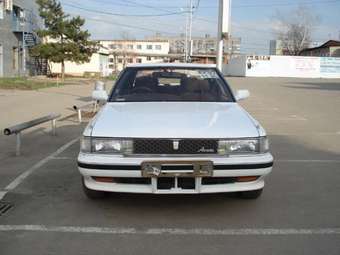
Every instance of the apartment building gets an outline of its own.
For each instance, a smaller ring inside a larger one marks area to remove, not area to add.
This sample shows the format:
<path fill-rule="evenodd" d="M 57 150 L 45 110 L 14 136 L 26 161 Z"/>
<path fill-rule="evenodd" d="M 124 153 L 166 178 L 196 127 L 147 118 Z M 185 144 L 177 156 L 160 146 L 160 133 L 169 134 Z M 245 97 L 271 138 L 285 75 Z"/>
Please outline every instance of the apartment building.
<path fill-rule="evenodd" d="M 108 48 L 110 52 L 109 63 L 109 69 L 113 72 L 118 72 L 122 70 L 127 64 L 138 63 L 154 63 L 167 61 L 170 48 L 169 42 L 166 40 L 101 40 L 100 43 L 103 47 Z"/>
<path fill-rule="evenodd" d="M 204 36 L 200 37 L 192 37 L 191 42 L 188 42 L 188 49 L 192 48 L 191 49 L 192 55 L 209 55 L 216 54 L 217 45 L 217 41 L 216 37 L 211 37 L 208 33 Z M 165 40 L 169 41 L 170 47 L 170 54 L 184 54 L 186 45 L 185 40 L 185 35 L 181 35 L 176 37 L 165 37 L 158 34 L 149 38 L 155 40 Z M 241 55 L 240 47 L 241 49 L 241 38 L 233 37 L 228 40 L 224 40 L 224 55 Z"/>
<path fill-rule="evenodd" d="M 0 77 L 4 76 L 8 77 L 21 76 L 25 76 L 31 74 L 36 74 L 36 67 L 37 65 L 36 60 L 29 57 L 29 49 L 38 43 L 38 37 L 34 31 L 38 29 L 40 25 L 40 21 L 38 13 L 38 8 L 34 0 L 0 0 Z"/>

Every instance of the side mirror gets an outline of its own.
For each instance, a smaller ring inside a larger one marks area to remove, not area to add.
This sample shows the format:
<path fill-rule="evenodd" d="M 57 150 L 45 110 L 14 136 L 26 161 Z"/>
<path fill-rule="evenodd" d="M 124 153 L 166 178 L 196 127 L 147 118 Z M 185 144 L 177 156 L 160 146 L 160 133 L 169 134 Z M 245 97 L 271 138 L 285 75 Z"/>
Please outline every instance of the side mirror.
<path fill-rule="evenodd" d="M 236 101 L 240 101 L 245 99 L 249 97 L 250 96 L 250 92 L 247 90 L 238 90 L 235 95 Z"/>
<path fill-rule="evenodd" d="M 93 100 L 102 102 L 106 102 L 108 98 L 108 95 L 105 88 L 105 84 L 104 83 L 100 81 L 96 81 L 94 91 L 92 92 L 92 96 Z"/>

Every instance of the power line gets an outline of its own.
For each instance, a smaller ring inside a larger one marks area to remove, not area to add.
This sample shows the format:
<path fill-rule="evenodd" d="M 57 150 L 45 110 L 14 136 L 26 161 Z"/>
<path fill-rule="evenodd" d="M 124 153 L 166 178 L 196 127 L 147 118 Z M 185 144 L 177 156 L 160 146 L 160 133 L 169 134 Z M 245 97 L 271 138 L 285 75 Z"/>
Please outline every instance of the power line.
<path fill-rule="evenodd" d="M 90 12 L 97 13 L 114 16 L 129 17 L 158 17 L 174 15 L 183 14 L 188 12 L 185 11 L 179 12 L 175 12 L 159 14 L 127 14 L 115 13 L 98 10 L 91 9 L 74 5 L 73 4 L 65 3 L 63 5 L 78 9 L 83 10 Z"/>
<path fill-rule="evenodd" d="M 325 1 L 314 1 L 296 2 L 298 1 L 290 2 L 282 2 L 266 4 L 267 3 L 259 4 L 249 4 L 235 5 L 231 7 L 233 8 L 252 8 L 269 7 L 282 6 L 286 6 L 301 5 L 299 4 L 306 5 L 325 4 L 337 3 L 339 0 L 327 0 Z M 211 6 L 201 6 L 201 9 L 218 8 L 218 6 L 213 5 Z M 180 8 L 177 6 L 162 6 L 162 8 Z M 129 7 L 134 7 L 130 5 Z"/>
<path fill-rule="evenodd" d="M 74 5 L 75 4 L 63 4 L 66 6 L 71 6 L 76 9 L 84 10 L 90 12 L 92 12 L 98 14 L 98 13 L 100 14 L 111 15 L 111 13 L 110 13 L 99 11 L 94 10 L 83 7 L 79 7 Z M 127 25 L 115 22 L 116 23 L 126 27 L 133 27 L 138 28 L 142 30 L 159 32 L 176 35 L 174 34 L 176 33 L 170 33 L 166 31 L 156 30 L 154 29 L 152 30 L 140 27 L 139 26 Z M 159 24 L 176 29 L 178 29 L 178 26 L 176 27 L 172 24 L 162 22 L 160 23 L 159 20 L 155 20 L 155 22 L 157 25 Z M 86 17 L 87 20 L 99 21 L 99 19 L 95 19 L 88 18 Z M 152 21 L 152 16 L 151 18 L 150 16 L 151 20 L 149 18 L 148 21 Z M 80 15 L 79 13 L 77 14 L 72 13 L 74 14 L 72 15 Z M 100 20 L 103 22 L 104 22 L 104 20 Z M 139 17 L 138 15 L 137 18 Z M 124 15 L 123 17 L 125 17 Z"/>
<path fill-rule="evenodd" d="M 173 33 L 166 31 L 152 29 L 138 26 L 133 25 L 129 25 L 113 21 L 108 21 L 100 19 L 92 18 L 86 18 L 86 20 L 90 20 L 96 22 L 104 23 L 117 26 L 131 28 L 141 30 L 148 31 L 156 33 L 161 33 L 173 35 L 177 35 L 177 33 Z M 77 15 L 79 14 L 69 13 L 73 15 Z"/>
<path fill-rule="evenodd" d="M 261 4 L 245 5 L 247 4 L 241 5 L 235 5 L 234 8 L 248 8 L 267 7 L 283 6 L 302 5 L 309 5 L 320 4 L 324 4 L 335 3 L 340 2 L 340 0 L 326 0 L 322 1 L 312 1 L 298 2 L 286 3 L 288 2 L 265 4 Z"/>
<path fill-rule="evenodd" d="M 124 0 L 124 2 L 135 4 L 137 6 L 139 6 L 151 9 L 164 11 L 169 12 L 169 11 L 163 8 L 156 7 L 149 5 L 139 3 L 135 1 L 128 0 Z"/>

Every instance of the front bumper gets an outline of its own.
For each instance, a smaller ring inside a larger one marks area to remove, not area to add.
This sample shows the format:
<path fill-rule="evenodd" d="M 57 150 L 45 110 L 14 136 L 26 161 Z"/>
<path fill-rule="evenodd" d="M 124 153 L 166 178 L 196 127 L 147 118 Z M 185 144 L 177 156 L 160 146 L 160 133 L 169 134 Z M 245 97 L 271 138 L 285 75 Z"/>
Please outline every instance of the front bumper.
<path fill-rule="evenodd" d="M 209 184 L 207 185 L 202 182 L 202 177 L 194 177 L 195 186 L 190 189 L 184 189 L 177 186 L 177 179 L 176 186 L 168 189 L 159 189 L 157 183 L 157 177 L 150 178 L 150 184 L 119 183 L 111 182 L 110 183 L 97 181 L 94 177 L 134 178 L 143 178 L 141 166 L 143 162 L 159 160 L 165 161 L 197 161 L 201 158 L 174 158 L 170 157 L 154 158 L 137 158 L 123 157 L 108 155 L 104 155 L 86 154 L 80 153 L 78 159 L 78 168 L 84 179 L 86 187 L 93 190 L 113 192 L 134 193 L 176 194 L 218 193 L 246 191 L 262 189 L 264 186 L 264 179 L 272 170 L 273 162 L 273 158 L 270 153 L 254 156 L 231 157 L 225 158 L 221 157 L 211 158 L 204 158 L 213 162 L 212 178 L 225 177 L 258 176 L 257 180 L 249 182 L 233 182 L 222 184 Z"/>

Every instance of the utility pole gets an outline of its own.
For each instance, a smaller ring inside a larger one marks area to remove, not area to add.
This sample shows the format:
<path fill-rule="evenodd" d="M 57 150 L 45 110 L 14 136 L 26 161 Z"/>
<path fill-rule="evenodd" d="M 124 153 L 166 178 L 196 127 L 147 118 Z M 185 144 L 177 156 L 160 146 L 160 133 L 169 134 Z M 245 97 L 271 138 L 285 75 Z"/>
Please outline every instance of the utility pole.
<path fill-rule="evenodd" d="M 184 53 L 184 62 L 187 62 L 188 56 L 188 22 L 189 24 L 188 18 L 188 14 L 186 14 L 186 18 L 185 33 L 185 38 Z"/>
<path fill-rule="evenodd" d="M 231 0 L 219 0 L 219 12 L 218 27 L 217 44 L 217 48 L 216 65 L 219 70 L 222 71 L 223 56 L 223 52 L 224 40 L 230 38 L 230 27 L 231 21 L 230 23 L 231 13 Z"/>
<path fill-rule="evenodd" d="M 185 41 L 185 45 L 184 54 L 185 62 L 188 62 L 191 57 L 192 53 L 192 33 L 193 15 L 193 0 L 189 0 L 188 7 L 188 11 L 186 17 L 186 26 Z"/>
<path fill-rule="evenodd" d="M 190 0 L 189 8 L 190 6 L 189 15 L 189 50 L 188 59 L 191 60 L 192 52 L 192 45 L 193 47 L 192 40 L 192 33 L 193 17 L 193 0 Z"/>

